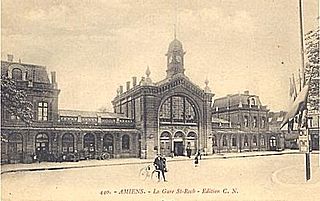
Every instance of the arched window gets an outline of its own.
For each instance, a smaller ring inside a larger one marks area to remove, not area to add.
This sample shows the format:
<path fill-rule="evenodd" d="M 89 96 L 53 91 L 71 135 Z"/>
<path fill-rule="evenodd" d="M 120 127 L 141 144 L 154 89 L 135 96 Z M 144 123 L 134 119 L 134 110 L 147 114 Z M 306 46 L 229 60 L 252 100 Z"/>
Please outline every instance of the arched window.
<path fill-rule="evenodd" d="M 62 151 L 65 152 L 70 153 L 74 152 L 74 136 L 72 134 L 68 133 L 66 134 L 64 134 L 62 138 Z"/>
<path fill-rule="evenodd" d="M 114 140 L 112 135 L 110 134 L 106 134 L 103 138 L 103 150 L 109 152 L 109 153 L 113 153 L 113 144 Z"/>
<path fill-rule="evenodd" d="M 232 146 L 237 146 L 237 139 L 235 135 L 233 135 L 232 138 Z"/>
<path fill-rule="evenodd" d="M 227 146 L 227 139 L 226 135 L 223 135 L 223 146 Z"/>
<path fill-rule="evenodd" d="M 12 79 L 17 80 L 22 80 L 22 70 L 18 68 L 14 68 L 12 71 Z"/>
<path fill-rule="evenodd" d="M 130 149 L 130 137 L 127 135 L 123 135 L 122 138 L 122 148 L 123 150 L 127 150 Z"/>
<path fill-rule="evenodd" d="M 181 96 L 172 96 L 165 100 L 160 109 L 159 116 L 160 122 L 179 122 L 192 123 L 197 122 L 195 110 L 194 106 L 188 98 Z"/>
<path fill-rule="evenodd" d="M 41 133 L 36 136 L 35 142 L 36 146 L 35 145 L 36 151 L 37 152 L 47 152 L 49 149 L 49 142 L 48 135 L 43 133 L 43 134 Z"/>
<path fill-rule="evenodd" d="M 257 139 L 255 135 L 253 137 L 253 146 L 256 146 L 257 144 Z"/>
<path fill-rule="evenodd" d="M 84 141 L 84 150 L 90 152 L 95 152 L 95 136 L 93 134 L 89 133 L 85 134 L 83 139 Z"/>
<path fill-rule="evenodd" d="M 248 140 L 247 134 L 246 136 L 245 134 L 244 141 L 244 146 L 248 146 L 249 145 Z"/>
<path fill-rule="evenodd" d="M 174 138 L 184 138 L 184 134 L 181 132 L 179 131 L 175 133 Z"/>

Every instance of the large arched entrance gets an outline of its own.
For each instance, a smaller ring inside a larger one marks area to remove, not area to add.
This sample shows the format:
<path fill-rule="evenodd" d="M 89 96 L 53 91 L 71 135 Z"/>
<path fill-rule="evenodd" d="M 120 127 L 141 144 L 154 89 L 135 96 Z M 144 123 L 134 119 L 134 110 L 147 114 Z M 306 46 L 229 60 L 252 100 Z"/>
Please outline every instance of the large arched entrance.
<path fill-rule="evenodd" d="M 110 134 L 106 134 L 105 136 L 104 134 L 103 141 L 103 151 L 107 152 L 111 154 L 115 153 L 114 152 L 114 139 L 112 135 Z"/>
<path fill-rule="evenodd" d="M 87 157 L 91 159 L 93 159 L 95 156 L 95 136 L 93 134 L 89 133 L 87 133 L 86 135 L 85 133 L 84 140 L 84 150 L 88 155 Z"/>
<path fill-rule="evenodd" d="M 167 154 L 172 153 L 176 156 L 181 156 L 186 154 L 186 148 L 192 148 L 192 153 L 196 153 L 196 150 L 200 148 L 198 144 L 199 126 L 199 112 L 196 107 L 195 102 L 186 96 L 182 95 L 175 95 L 169 97 L 165 99 L 160 106 L 159 111 L 159 145 L 158 152 L 166 155 Z M 168 129 L 172 134 L 172 136 L 168 131 L 167 133 Z"/>
<path fill-rule="evenodd" d="M 167 156 L 171 154 L 171 147 L 172 141 L 172 137 L 170 133 L 165 131 L 165 132 L 162 133 L 160 137 L 160 152 L 162 155 L 166 155 Z"/>
<path fill-rule="evenodd" d="M 49 147 L 49 139 L 47 134 L 42 133 L 37 135 L 35 141 L 35 154 L 36 154 L 39 161 L 47 161 L 48 157 Z"/>
<path fill-rule="evenodd" d="M 13 133 L 15 134 L 9 135 L 8 140 L 8 149 L 9 163 L 17 163 L 22 162 L 23 152 L 23 139 L 21 134 L 17 134 Z"/>

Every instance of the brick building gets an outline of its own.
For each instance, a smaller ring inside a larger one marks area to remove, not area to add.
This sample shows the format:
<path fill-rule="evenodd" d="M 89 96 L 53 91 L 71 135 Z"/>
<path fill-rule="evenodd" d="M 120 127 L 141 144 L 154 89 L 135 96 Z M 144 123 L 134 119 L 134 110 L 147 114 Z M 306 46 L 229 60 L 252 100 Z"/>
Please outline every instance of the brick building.
<path fill-rule="evenodd" d="M 5 107 L 1 107 L 2 120 L 1 125 L 1 150 L 2 162 L 14 163 L 19 162 L 31 162 L 34 154 L 45 160 L 50 160 L 50 156 L 58 156 L 76 153 L 94 159 L 106 151 L 114 158 L 127 157 L 153 158 L 156 153 L 179 156 L 185 155 L 187 147 L 191 149 L 194 155 L 197 150 L 201 150 L 206 154 L 217 152 L 265 150 L 281 149 L 280 136 L 268 131 L 268 110 L 260 102 L 258 97 L 247 93 L 216 99 L 213 104 L 213 94 L 208 86 L 208 80 L 204 89 L 193 83 L 185 74 L 184 58 L 185 54 L 182 44 L 179 40 L 175 39 L 170 44 L 166 54 L 167 64 L 167 75 L 163 80 L 155 82 L 150 78 L 151 72 L 147 68 L 146 75 L 138 82 L 135 76 L 131 82 L 126 82 L 126 88 L 120 86 L 115 97 L 112 101 L 114 112 L 102 112 L 67 110 L 58 110 L 58 100 L 60 90 L 56 81 L 56 74 L 52 71 L 50 79 L 44 66 L 26 64 L 19 62 L 13 62 L 12 57 L 7 61 L 1 61 L 1 73 L 14 80 L 18 88 L 27 92 L 28 98 L 33 104 L 34 122 L 30 125 L 25 124 L 17 117 L 9 113 Z"/>
<path fill-rule="evenodd" d="M 269 127 L 267 106 L 262 105 L 258 95 L 249 94 L 249 90 L 245 92 L 231 95 L 215 99 L 213 106 L 213 117 L 223 119 L 229 122 L 229 129 L 222 129 L 217 127 L 213 127 L 213 136 L 214 142 L 212 147 L 219 152 L 234 152 L 249 151 L 272 150 L 280 150 L 284 149 L 284 145 L 283 134 L 280 132 L 270 131 Z"/>

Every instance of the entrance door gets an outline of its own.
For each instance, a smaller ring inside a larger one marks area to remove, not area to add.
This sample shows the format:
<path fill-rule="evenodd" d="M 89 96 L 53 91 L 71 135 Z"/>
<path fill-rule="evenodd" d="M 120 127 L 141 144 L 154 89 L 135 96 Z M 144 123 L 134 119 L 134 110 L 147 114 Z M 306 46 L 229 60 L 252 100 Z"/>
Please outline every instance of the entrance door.
<path fill-rule="evenodd" d="M 48 160 L 49 144 L 49 140 L 47 135 L 45 134 L 38 134 L 36 137 L 35 146 L 36 150 L 36 154 L 39 161 L 46 161 Z"/>
<path fill-rule="evenodd" d="M 174 150 L 175 156 L 183 156 L 184 154 L 184 147 L 183 142 L 174 142 Z"/>
<path fill-rule="evenodd" d="M 271 136 L 270 141 L 270 149 L 271 151 L 275 151 L 276 149 L 276 138 L 273 136 Z"/>

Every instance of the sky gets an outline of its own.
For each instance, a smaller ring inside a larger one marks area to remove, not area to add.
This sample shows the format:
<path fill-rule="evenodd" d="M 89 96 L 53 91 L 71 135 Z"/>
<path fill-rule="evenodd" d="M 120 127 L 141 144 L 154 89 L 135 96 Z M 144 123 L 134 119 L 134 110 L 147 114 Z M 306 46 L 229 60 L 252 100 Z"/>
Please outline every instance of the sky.
<path fill-rule="evenodd" d="M 298 0 L 141 0 L 53 0 L 49 1 L 33 0 L 2 0 L 1 13 L 1 59 L 7 61 L 7 54 L 13 54 L 15 62 L 21 59 L 22 63 L 45 65 L 49 71 L 56 71 L 58 83 L 61 92 L 59 98 L 59 109 L 97 110 L 104 107 L 112 111 L 111 101 L 115 97 L 117 88 L 136 76 L 140 80 L 149 65 L 152 80 L 156 82 L 166 78 L 166 54 L 169 43 L 174 39 L 174 24 L 176 24 L 177 38 L 182 42 L 185 52 L 185 74 L 196 84 L 204 88 L 205 79 L 209 79 L 209 85 L 216 98 L 249 90 L 251 94 L 258 95 L 263 105 L 267 105 L 271 111 L 287 110 L 288 106 L 289 77 L 294 73 L 297 77 L 298 70 L 301 66 L 301 54 Z M 304 30 L 307 32 L 316 28 L 319 5 L 317 0 L 304 0 Z"/>

